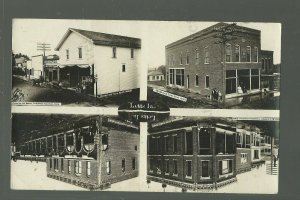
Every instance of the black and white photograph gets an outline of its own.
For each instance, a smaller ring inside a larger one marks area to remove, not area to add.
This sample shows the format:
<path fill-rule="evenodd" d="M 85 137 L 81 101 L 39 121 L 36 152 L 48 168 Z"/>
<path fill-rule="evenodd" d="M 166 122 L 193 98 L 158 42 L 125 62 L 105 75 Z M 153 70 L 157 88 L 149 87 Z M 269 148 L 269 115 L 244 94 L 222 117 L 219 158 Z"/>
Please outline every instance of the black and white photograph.
<path fill-rule="evenodd" d="M 129 25 L 126 23 L 115 22 L 115 26 L 112 21 L 81 20 L 37 19 L 13 19 L 13 25 L 12 48 L 12 72 L 13 77 L 12 102 L 18 105 L 22 105 L 22 102 L 46 104 L 78 106 L 119 106 L 124 101 L 135 101 L 139 100 L 140 77 L 141 61 L 141 42 L 139 28 L 132 23 Z"/>
<path fill-rule="evenodd" d="M 154 100 L 168 104 L 169 107 L 188 108 L 197 108 L 212 109 L 216 108 L 237 109 L 269 109 L 274 110 L 279 109 L 280 89 L 281 45 L 281 23 L 268 23 L 216 22 L 150 22 L 153 31 L 150 30 L 150 34 L 155 38 L 155 42 L 149 43 L 150 49 L 157 49 L 150 54 L 153 59 L 148 62 L 148 73 L 147 77 L 148 85 L 148 101 Z M 159 29 L 159 33 L 154 32 Z"/>
<path fill-rule="evenodd" d="M 124 190 L 121 188 L 130 189 L 126 185 L 132 185 L 133 189 L 138 183 L 137 178 L 139 175 L 139 127 L 122 121 L 116 117 L 97 115 L 70 115 L 36 114 L 13 114 L 12 121 L 13 119 L 11 150 L 11 189 L 34 190 L 88 190 L 95 191 L 100 190 L 117 191 Z"/>
<path fill-rule="evenodd" d="M 149 187 L 157 191 L 174 192 L 201 192 L 224 193 L 255 193 L 274 194 L 278 192 L 279 150 L 279 121 L 244 121 L 226 118 L 173 117 L 167 120 L 151 125 L 148 132 L 147 167 L 147 180 Z"/>
<path fill-rule="evenodd" d="M 279 156 L 279 145 L 281 41 L 281 23 L 263 23 L 179 21 L 92 20 L 50 19 L 14 19 L 12 23 L 12 94 L 11 189 L 18 190 L 68 190 L 101 191 L 158 192 L 233 193 L 278 194 Z"/>

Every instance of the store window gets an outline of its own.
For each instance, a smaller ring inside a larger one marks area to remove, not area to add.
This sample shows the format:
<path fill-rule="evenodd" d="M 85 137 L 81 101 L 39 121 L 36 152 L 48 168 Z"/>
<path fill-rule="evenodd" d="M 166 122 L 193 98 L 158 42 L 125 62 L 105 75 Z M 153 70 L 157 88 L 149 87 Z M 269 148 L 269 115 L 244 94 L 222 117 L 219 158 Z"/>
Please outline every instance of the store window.
<path fill-rule="evenodd" d="M 220 161 L 219 162 L 219 175 L 223 175 L 232 173 L 233 171 L 233 167 L 232 169 L 233 165 L 232 166 L 233 162 L 232 160 L 222 160 Z"/>
<path fill-rule="evenodd" d="M 186 174 L 186 178 L 192 178 L 192 161 L 191 160 L 187 160 L 186 163 L 187 167 Z"/>

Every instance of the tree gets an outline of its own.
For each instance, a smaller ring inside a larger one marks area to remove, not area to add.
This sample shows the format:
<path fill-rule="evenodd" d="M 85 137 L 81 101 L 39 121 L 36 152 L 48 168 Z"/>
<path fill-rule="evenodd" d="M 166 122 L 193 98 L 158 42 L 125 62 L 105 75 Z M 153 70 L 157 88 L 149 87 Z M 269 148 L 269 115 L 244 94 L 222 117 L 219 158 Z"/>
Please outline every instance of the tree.
<path fill-rule="evenodd" d="M 15 57 L 13 51 L 12 53 L 12 67 L 16 66 L 16 62 Z"/>
<path fill-rule="evenodd" d="M 221 61 L 223 64 L 224 69 L 223 70 L 223 76 L 222 80 L 224 88 L 223 93 L 223 99 L 225 99 L 226 89 L 226 84 L 225 80 L 226 74 L 226 43 L 230 41 L 235 40 L 237 37 L 234 36 L 235 31 L 236 23 L 231 23 L 233 24 L 224 24 L 223 26 L 215 27 L 213 30 L 213 32 L 215 32 L 214 38 L 217 38 L 217 42 L 216 40 L 215 44 L 220 44 L 222 45 L 221 50 Z"/>
<path fill-rule="evenodd" d="M 165 76 L 166 74 L 166 66 L 162 65 L 158 67 L 159 72 L 160 70 Z"/>

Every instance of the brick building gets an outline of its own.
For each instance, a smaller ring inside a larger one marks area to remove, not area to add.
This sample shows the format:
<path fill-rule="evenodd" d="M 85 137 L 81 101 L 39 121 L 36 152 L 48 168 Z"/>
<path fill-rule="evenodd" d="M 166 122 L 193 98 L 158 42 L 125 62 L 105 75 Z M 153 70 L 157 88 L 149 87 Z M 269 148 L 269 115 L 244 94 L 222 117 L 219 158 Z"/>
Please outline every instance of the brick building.
<path fill-rule="evenodd" d="M 187 127 L 150 133 L 148 137 L 148 160 L 147 179 L 189 189 L 213 189 L 230 183 L 236 181 L 236 165 L 235 132 L 204 124 L 195 124 L 196 125 Z"/>
<path fill-rule="evenodd" d="M 261 71 L 262 67 L 261 62 L 261 31 L 236 25 L 231 25 L 224 23 L 219 23 L 212 26 L 186 37 L 165 46 L 166 58 L 166 68 L 167 72 L 166 79 L 166 86 L 175 87 L 181 89 L 187 89 L 192 92 L 198 93 L 206 96 L 210 95 L 214 88 L 221 91 L 223 99 L 245 94 L 261 92 Z M 224 35 L 226 39 L 220 40 Z"/>
<path fill-rule="evenodd" d="M 38 160 L 46 160 L 47 166 L 47 176 L 55 179 L 91 189 L 91 190 L 108 188 L 113 183 L 139 176 L 138 175 L 139 139 L 138 128 L 128 124 L 106 117 L 99 116 L 85 118 L 75 122 L 73 126 L 66 127 L 57 131 L 52 131 L 43 137 L 33 139 L 25 142 L 21 151 L 25 159 L 27 154 L 33 156 Z"/>

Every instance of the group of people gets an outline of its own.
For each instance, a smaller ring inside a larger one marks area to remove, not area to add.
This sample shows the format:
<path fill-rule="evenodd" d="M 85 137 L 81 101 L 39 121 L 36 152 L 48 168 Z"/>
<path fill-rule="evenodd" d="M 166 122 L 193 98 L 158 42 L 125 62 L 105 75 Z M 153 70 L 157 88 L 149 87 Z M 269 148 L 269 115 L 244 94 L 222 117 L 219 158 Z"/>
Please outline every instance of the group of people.
<path fill-rule="evenodd" d="M 222 95 L 221 91 L 216 88 L 215 87 L 212 91 L 211 95 L 212 99 L 213 100 L 222 101 Z"/>

